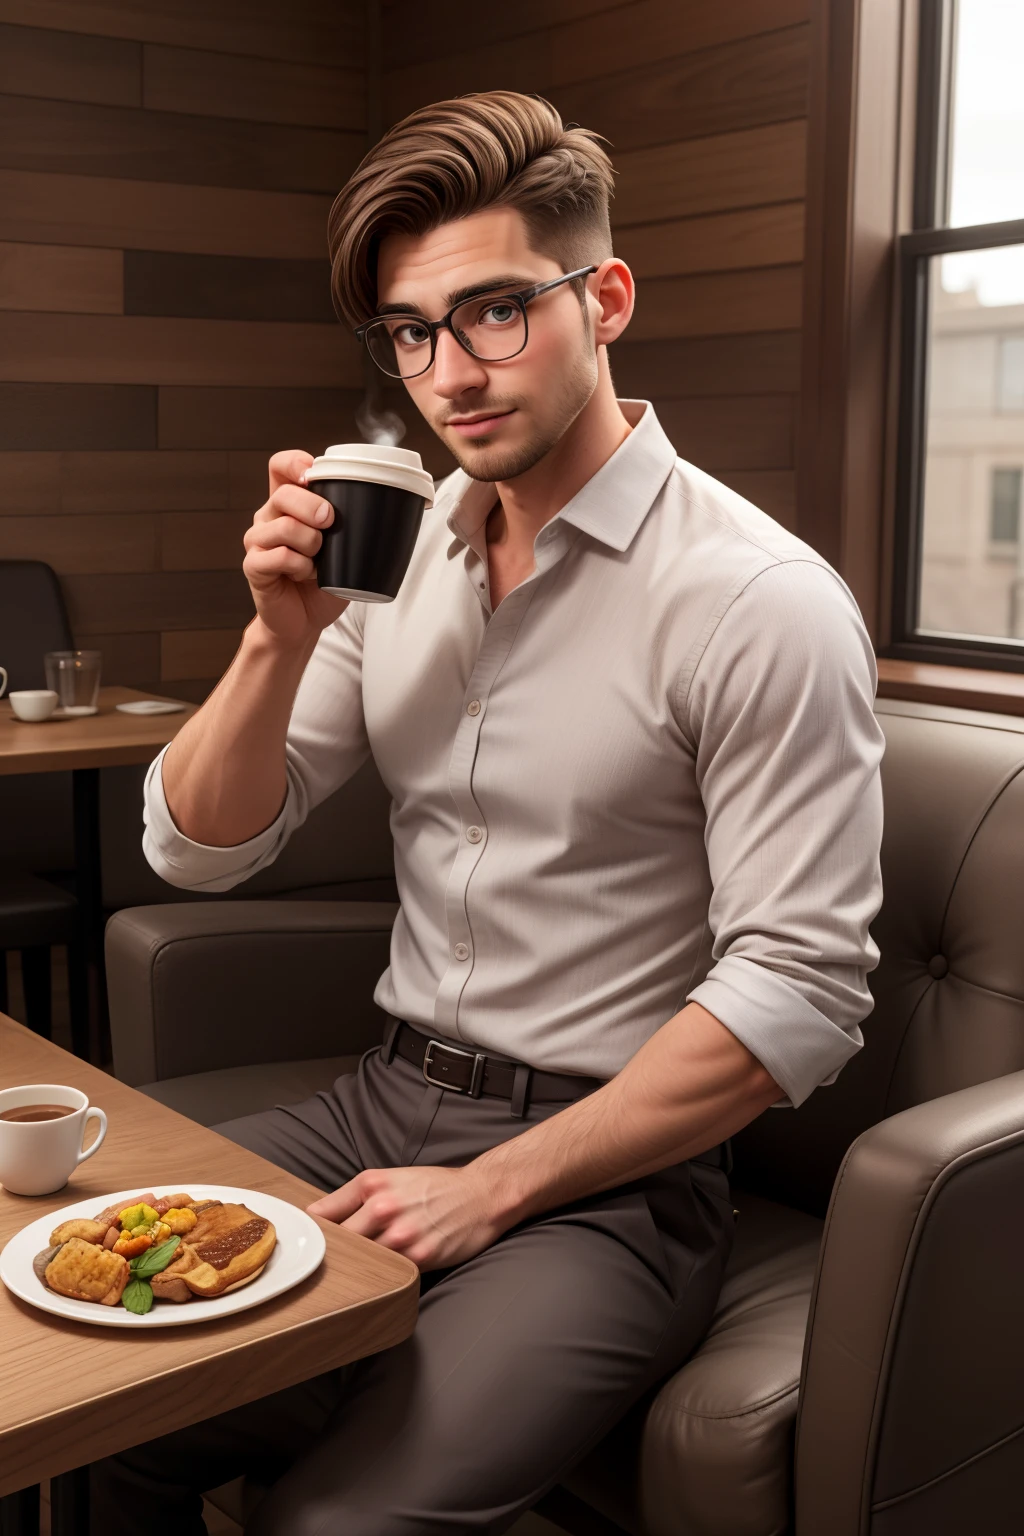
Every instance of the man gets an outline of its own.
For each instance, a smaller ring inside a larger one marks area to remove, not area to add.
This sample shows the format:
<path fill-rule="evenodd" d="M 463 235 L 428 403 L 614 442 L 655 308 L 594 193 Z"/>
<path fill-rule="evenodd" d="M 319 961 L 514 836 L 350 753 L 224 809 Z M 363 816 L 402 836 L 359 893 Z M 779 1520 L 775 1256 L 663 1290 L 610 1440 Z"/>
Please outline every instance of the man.
<path fill-rule="evenodd" d="M 225 1133 L 327 1190 L 310 1210 L 408 1255 L 423 1271 L 424 1296 L 415 1338 L 368 1361 L 130 1452 L 96 1469 L 102 1529 L 201 1531 L 198 1492 L 248 1471 L 277 1480 L 253 1519 L 257 1532 L 407 1533 L 506 1529 L 651 1386 L 687 1358 L 710 1321 L 731 1239 L 726 1139 L 771 1104 L 799 1103 L 857 1052 L 875 954 L 867 929 L 879 903 L 880 757 L 871 648 L 848 590 L 820 558 L 743 499 L 676 456 L 648 404 L 616 401 L 606 351 L 630 321 L 634 283 L 609 238 L 610 165 L 597 141 L 539 100 L 501 91 L 423 108 L 373 148 L 337 200 L 329 223 L 336 304 L 460 462 L 424 523 L 402 591 L 391 606 L 347 605 L 317 588 L 311 563 L 332 510 L 302 484 L 309 453 L 281 452 L 270 461 L 270 494 L 247 535 L 244 567 L 258 611 L 224 680 L 150 772 L 146 854 L 167 880 L 196 889 L 226 890 L 273 859 L 293 829 L 371 753 L 391 794 L 400 913 L 376 999 L 390 1020 L 383 1047 L 315 1099 L 222 1126 Z"/>

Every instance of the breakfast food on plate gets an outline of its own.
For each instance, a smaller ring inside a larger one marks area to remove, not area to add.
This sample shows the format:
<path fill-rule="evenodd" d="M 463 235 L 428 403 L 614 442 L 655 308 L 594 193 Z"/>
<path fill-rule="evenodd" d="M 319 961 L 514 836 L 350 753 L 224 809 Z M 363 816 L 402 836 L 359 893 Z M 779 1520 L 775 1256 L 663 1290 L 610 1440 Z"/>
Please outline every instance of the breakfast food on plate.
<path fill-rule="evenodd" d="M 263 1267 L 276 1243 L 275 1229 L 267 1219 L 256 1215 L 243 1204 L 227 1203 L 205 1210 L 185 1246 L 192 1249 L 198 1262 L 181 1273 L 184 1282 L 192 1294 L 208 1297 L 219 1295 L 254 1278 Z"/>
<path fill-rule="evenodd" d="M 128 1260 L 96 1244 L 75 1235 L 62 1244 L 43 1272 L 45 1283 L 53 1290 L 64 1296 L 110 1306 L 120 1301 L 129 1279 L 130 1269 Z"/>
<path fill-rule="evenodd" d="M 155 1299 L 183 1303 L 196 1297 L 216 1297 L 256 1279 L 276 1245 L 276 1230 L 270 1221 L 241 1204 L 193 1199 L 186 1191 L 160 1197 L 151 1191 L 108 1207 L 93 1219 L 73 1218 L 59 1224 L 50 1235 L 50 1247 L 35 1257 L 33 1269 L 44 1284 L 61 1295 L 111 1306 L 121 1302 L 128 1310 L 141 1314 L 149 1311 Z"/>

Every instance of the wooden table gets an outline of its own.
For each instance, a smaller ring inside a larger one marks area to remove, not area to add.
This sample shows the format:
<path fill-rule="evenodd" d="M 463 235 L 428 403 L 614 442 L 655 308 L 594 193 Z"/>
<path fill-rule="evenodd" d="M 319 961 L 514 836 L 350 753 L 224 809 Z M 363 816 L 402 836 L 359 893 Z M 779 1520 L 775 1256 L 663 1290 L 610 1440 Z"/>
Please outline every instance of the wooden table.
<path fill-rule="evenodd" d="M 26 1529 L 25 1513 L 39 1506 L 18 1490 L 311 1377 L 403 1341 L 416 1325 L 419 1273 L 406 1258 L 323 1221 L 327 1247 L 324 1262 L 308 1280 L 278 1298 L 218 1322 L 147 1331 L 143 1347 L 136 1332 L 78 1324 L 32 1308 L 0 1286 L 0 1339 L 4 1384 L 0 1399 L 0 1495 L 12 1495 L 5 1525 Z M 264 1191 L 304 1208 L 320 1191 L 98 1070 L 0 1014 L 0 1088 L 31 1082 L 58 1082 L 78 1087 L 108 1113 L 109 1128 L 103 1147 L 74 1173 L 65 1189 L 48 1197 L 17 1197 L 0 1189 L 0 1246 L 39 1215 L 92 1196 L 99 1211 L 110 1193 L 126 1189 L 188 1188 L 191 1182 L 217 1182 Z M 68 1507 L 65 1478 L 54 1487 L 56 1510 Z"/>
<path fill-rule="evenodd" d="M 103 964 L 103 903 L 100 834 L 99 769 L 148 763 L 176 734 L 197 707 L 188 703 L 182 711 L 167 715 L 137 716 L 117 712 L 115 705 L 154 696 L 123 687 L 105 687 L 100 690 L 97 715 L 57 719 L 34 724 L 17 720 L 7 699 L 0 700 L 0 775 L 72 771 L 76 879 L 88 973 L 76 983 L 85 994 L 73 1011 L 73 1041 L 76 1054 L 90 1055 L 88 1032 L 77 1021 L 92 1018 L 98 1036 L 101 1020 L 105 1018 L 105 984 Z"/>

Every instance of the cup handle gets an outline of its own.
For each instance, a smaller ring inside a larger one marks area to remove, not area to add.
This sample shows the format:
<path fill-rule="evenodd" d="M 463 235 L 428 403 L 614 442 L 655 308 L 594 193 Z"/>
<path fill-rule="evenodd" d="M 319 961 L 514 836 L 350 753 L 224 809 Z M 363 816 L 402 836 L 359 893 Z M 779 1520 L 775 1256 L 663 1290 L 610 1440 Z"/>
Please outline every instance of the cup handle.
<path fill-rule="evenodd" d="M 0 665 L 0 675 L 2 675 L 2 681 L 0 681 L 0 696 L 1 698 L 6 690 L 8 679 L 8 674 L 5 668 Z"/>
<path fill-rule="evenodd" d="M 100 1147 L 105 1137 L 107 1129 L 107 1118 L 105 1112 L 97 1107 L 90 1107 L 87 1111 L 83 1127 L 83 1141 L 86 1128 L 92 1118 L 99 1121 L 99 1132 L 94 1142 L 85 1150 L 80 1150 L 77 1156 L 78 1164 L 92 1156 Z"/>

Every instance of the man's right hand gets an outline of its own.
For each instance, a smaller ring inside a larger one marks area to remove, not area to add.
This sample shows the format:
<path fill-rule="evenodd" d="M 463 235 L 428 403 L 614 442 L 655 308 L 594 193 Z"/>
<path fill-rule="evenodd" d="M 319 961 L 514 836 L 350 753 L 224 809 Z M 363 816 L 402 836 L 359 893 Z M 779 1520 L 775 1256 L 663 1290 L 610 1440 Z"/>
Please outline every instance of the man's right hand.
<path fill-rule="evenodd" d="M 313 462 L 313 456 L 298 449 L 276 453 L 269 461 L 269 495 L 244 537 L 246 553 L 243 566 L 264 631 L 286 647 L 298 649 L 314 644 L 321 631 L 336 620 L 348 605 L 346 601 L 322 591 L 317 584 L 313 560 L 322 543 L 322 530 L 333 522 L 334 510 L 324 499 L 301 484 L 301 477 Z"/>

